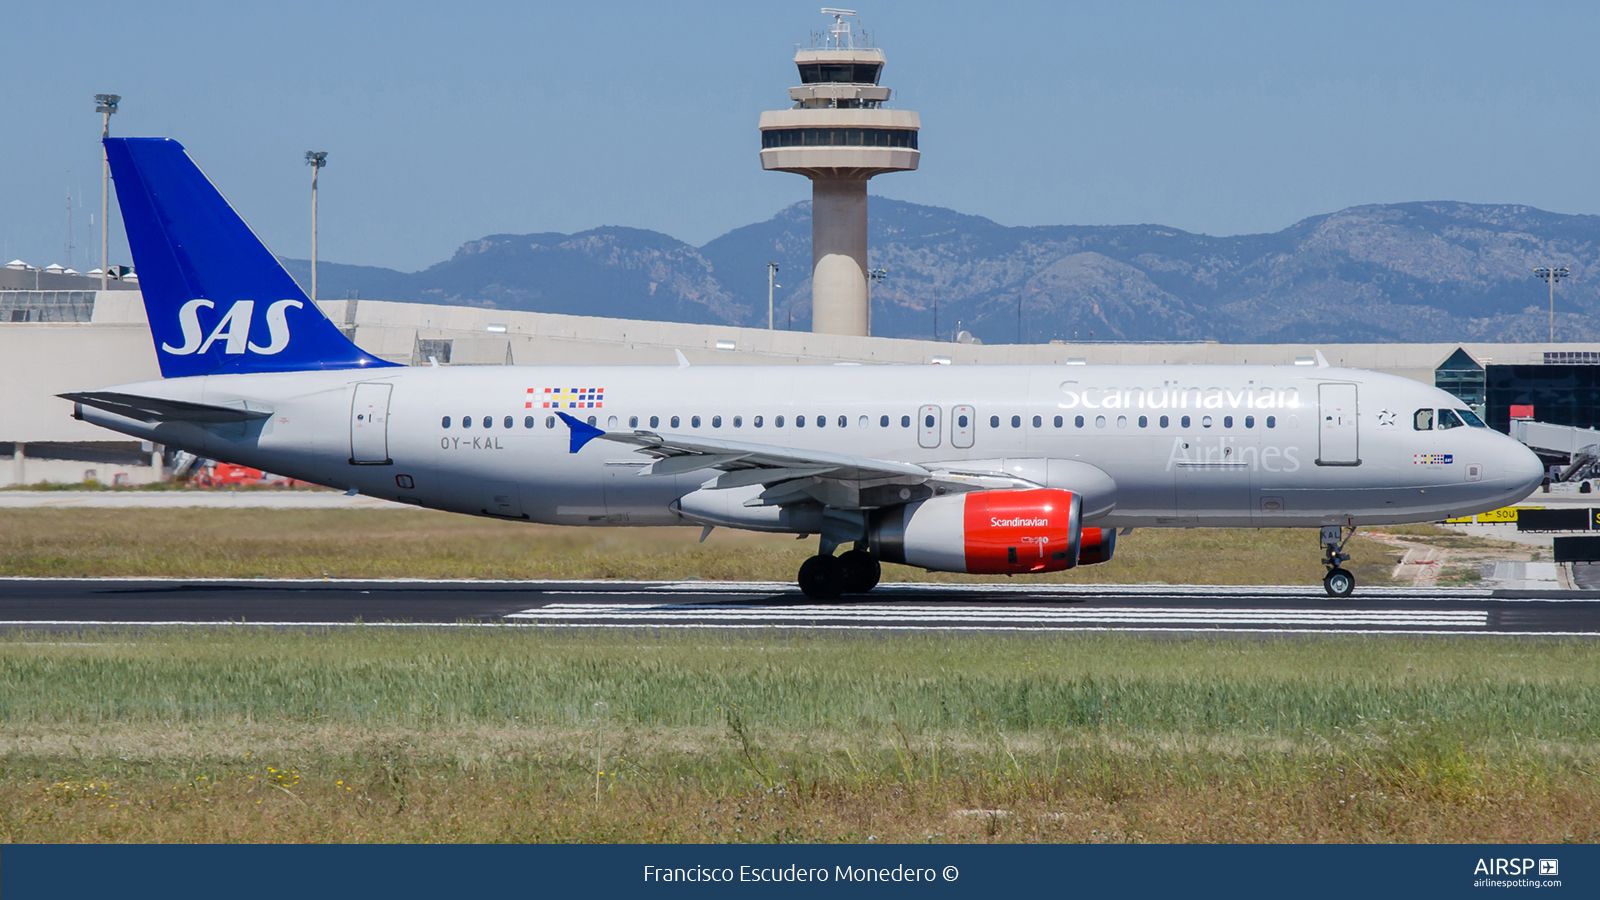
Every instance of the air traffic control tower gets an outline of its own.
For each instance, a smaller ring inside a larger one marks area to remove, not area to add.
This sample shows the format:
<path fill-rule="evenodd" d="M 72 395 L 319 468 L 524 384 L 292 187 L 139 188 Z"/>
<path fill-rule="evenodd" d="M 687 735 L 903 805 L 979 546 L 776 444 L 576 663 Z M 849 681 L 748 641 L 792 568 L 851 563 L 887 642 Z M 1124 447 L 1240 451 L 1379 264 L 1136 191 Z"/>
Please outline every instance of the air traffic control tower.
<path fill-rule="evenodd" d="M 886 60 L 883 52 L 853 33 L 847 18 L 856 17 L 855 11 L 824 8 L 822 13 L 834 17 L 830 31 L 814 37 L 812 49 L 799 50 L 794 58 L 802 84 L 789 89 L 792 108 L 760 114 L 762 168 L 797 173 L 813 180 L 813 332 L 867 336 L 870 325 L 867 247 L 867 181 L 877 174 L 917 169 L 920 156 L 917 139 L 920 118 L 916 112 L 882 108 L 891 90 L 878 84 Z"/>

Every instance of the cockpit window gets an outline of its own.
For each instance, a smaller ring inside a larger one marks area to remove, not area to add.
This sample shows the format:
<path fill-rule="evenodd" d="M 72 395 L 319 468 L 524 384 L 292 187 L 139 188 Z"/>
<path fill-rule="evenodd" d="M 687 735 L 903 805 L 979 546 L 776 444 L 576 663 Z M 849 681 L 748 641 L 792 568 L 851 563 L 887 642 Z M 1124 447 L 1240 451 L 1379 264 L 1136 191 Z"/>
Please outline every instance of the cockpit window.
<path fill-rule="evenodd" d="M 1416 411 L 1414 415 L 1414 429 L 1420 431 L 1424 431 L 1433 430 L 1434 412 L 1432 408 L 1424 408 Z"/>
<path fill-rule="evenodd" d="M 1457 410 L 1458 415 L 1471 427 L 1482 428 L 1488 428 L 1487 424 L 1480 419 L 1475 413 L 1469 410 Z"/>
<path fill-rule="evenodd" d="M 1456 411 L 1448 409 L 1440 409 L 1438 412 L 1438 429 L 1443 430 L 1464 426 L 1464 424 L 1458 416 Z"/>

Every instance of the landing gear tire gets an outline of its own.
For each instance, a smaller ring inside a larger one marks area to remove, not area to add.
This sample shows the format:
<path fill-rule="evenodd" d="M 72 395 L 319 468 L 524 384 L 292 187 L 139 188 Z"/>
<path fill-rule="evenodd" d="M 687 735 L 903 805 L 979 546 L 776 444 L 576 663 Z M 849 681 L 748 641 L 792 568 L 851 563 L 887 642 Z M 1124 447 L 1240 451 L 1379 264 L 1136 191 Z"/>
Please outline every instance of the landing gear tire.
<path fill-rule="evenodd" d="M 869 593 L 879 583 L 881 576 L 881 566 L 878 560 L 869 553 L 861 550 L 851 550 L 837 558 L 844 571 L 844 593 L 857 594 Z"/>
<path fill-rule="evenodd" d="M 1348 571 L 1341 568 L 1335 568 L 1328 571 L 1323 581 L 1326 592 L 1331 597 L 1338 599 L 1348 598 L 1353 592 L 1355 585 L 1354 576 Z"/>
<path fill-rule="evenodd" d="M 819 555 L 808 559 L 800 567 L 797 580 L 802 592 L 809 598 L 819 600 L 831 600 L 839 598 L 846 591 L 846 568 L 839 558 Z"/>

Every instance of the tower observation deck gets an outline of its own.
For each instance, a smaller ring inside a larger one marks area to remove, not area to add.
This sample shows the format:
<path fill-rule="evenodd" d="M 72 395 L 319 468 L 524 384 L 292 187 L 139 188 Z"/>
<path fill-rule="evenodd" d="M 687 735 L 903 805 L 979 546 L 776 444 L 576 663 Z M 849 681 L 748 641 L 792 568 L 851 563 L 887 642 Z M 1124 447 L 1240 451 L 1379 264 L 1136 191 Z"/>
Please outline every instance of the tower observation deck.
<path fill-rule="evenodd" d="M 917 112 L 882 108 L 892 92 L 878 83 L 885 64 L 884 53 L 855 34 L 846 19 L 856 17 L 855 11 L 825 8 L 822 13 L 833 17 L 832 28 L 794 56 L 802 84 L 789 89 L 792 108 L 761 113 L 759 127 L 762 134 L 761 162 L 764 169 L 798 173 L 811 179 L 813 187 L 813 332 L 867 336 L 870 326 L 867 248 L 867 181 L 877 174 L 917 169 L 920 156 L 917 139 L 920 122 Z"/>

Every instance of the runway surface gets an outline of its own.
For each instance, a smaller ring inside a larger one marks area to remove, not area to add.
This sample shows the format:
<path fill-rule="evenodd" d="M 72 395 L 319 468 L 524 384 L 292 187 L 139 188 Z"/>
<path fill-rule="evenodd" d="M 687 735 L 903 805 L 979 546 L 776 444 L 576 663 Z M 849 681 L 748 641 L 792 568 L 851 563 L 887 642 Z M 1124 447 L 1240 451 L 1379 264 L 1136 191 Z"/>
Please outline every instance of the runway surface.
<path fill-rule="evenodd" d="M 445 625 L 553 628 L 687 628 L 906 631 L 1122 631 L 1600 636 L 1600 591 L 1499 591 L 1448 589 L 1365 588 L 1348 601 L 1331 601 L 1318 586 L 1231 587 L 1144 585 L 1125 586 L 886 584 L 866 596 L 827 605 L 810 601 L 789 584 L 708 582 L 384 581 L 0 578 L 0 629 L 236 624 L 260 626 Z"/>

